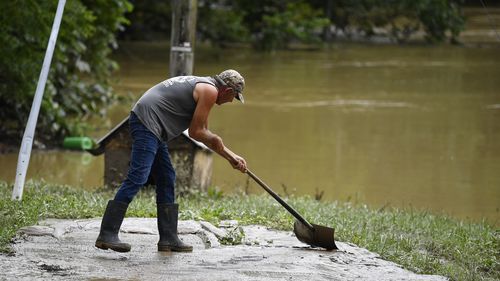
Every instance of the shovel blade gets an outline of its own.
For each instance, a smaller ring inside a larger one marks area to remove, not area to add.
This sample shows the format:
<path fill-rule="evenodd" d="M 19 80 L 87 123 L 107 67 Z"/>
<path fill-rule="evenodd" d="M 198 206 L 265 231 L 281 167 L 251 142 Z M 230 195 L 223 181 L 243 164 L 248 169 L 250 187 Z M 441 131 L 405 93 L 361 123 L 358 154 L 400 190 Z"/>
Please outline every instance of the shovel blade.
<path fill-rule="evenodd" d="M 297 220 L 294 224 L 294 232 L 297 238 L 302 242 L 308 244 L 312 246 L 324 248 L 330 250 L 338 249 L 335 243 L 334 236 L 334 230 L 335 229 L 319 225 L 313 224 L 312 223 L 313 229 L 309 228 L 299 221 Z"/>

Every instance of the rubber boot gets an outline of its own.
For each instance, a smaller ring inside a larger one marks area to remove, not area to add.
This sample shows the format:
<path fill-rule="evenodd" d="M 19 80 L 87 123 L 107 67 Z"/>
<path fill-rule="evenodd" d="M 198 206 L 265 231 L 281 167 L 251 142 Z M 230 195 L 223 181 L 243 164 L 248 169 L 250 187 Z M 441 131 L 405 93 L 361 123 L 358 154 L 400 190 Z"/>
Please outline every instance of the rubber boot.
<path fill-rule="evenodd" d="M 158 251 L 165 251 L 188 252 L 192 252 L 193 248 L 192 246 L 183 243 L 179 238 L 177 233 L 178 221 L 178 204 L 162 203 L 157 205 L 157 216 L 158 228 L 160 236 L 160 239 L 158 243 Z"/>
<path fill-rule="evenodd" d="M 129 252 L 131 248 L 131 245 L 126 243 L 121 242 L 118 236 L 119 231 L 128 207 L 127 203 L 111 200 L 107 203 L 107 207 L 102 220 L 100 232 L 95 244 L 96 247 L 105 250 L 110 249 L 119 252 Z"/>

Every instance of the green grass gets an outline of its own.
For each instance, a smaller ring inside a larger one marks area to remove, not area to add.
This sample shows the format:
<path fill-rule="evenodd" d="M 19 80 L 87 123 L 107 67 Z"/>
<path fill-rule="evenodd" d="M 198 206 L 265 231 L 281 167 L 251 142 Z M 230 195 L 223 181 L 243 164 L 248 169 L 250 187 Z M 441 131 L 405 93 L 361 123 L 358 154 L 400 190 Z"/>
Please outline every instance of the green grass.
<path fill-rule="evenodd" d="M 445 275 L 452 280 L 500 280 L 500 232 L 493 226 L 485 222 L 468 222 L 441 215 L 410 209 L 405 210 L 390 208 L 375 210 L 361 204 L 332 202 L 320 202 L 308 197 L 293 197 L 286 199 L 311 222 L 336 228 L 336 240 L 353 243 L 378 253 L 385 259 L 393 261 L 417 273 Z M 0 181 L 0 250 L 6 253 L 10 249 L 9 244 L 12 238 L 20 227 L 31 225 L 44 218 L 89 218 L 102 216 L 107 201 L 113 196 L 113 192 L 105 191 L 91 192 L 74 189 L 70 187 L 37 182 L 30 182 L 26 185 L 22 202 L 11 201 L 12 186 Z M 193 195 L 179 199 L 181 219 L 205 220 L 215 223 L 227 219 L 236 219 L 242 224 L 260 224 L 277 229 L 292 230 L 293 219 L 283 208 L 267 195 L 225 195 L 219 192 L 211 191 L 207 193 Z M 154 192 L 143 191 L 136 198 L 128 210 L 127 217 L 156 217 L 156 209 Z"/>

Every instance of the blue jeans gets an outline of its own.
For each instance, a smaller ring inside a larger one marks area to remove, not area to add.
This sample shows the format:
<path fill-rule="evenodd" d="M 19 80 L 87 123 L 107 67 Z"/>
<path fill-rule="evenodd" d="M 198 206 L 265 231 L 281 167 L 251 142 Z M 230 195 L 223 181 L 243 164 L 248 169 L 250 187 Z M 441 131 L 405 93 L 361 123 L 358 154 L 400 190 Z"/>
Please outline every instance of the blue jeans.
<path fill-rule="evenodd" d="M 141 187 L 145 185 L 150 174 L 152 175 L 156 185 L 156 203 L 174 203 L 175 199 L 174 182 L 175 184 L 175 171 L 171 163 L 170 158 L 166 144 L 159 139 L 148 129 L 143 125 L 136 115 L 132 112 L 129 119 L 130 133 L 133 140 L 130 163 L 127 177 L 122 184 L 116 194 L 114 200 L 127 203 L 130 203 Z"/>

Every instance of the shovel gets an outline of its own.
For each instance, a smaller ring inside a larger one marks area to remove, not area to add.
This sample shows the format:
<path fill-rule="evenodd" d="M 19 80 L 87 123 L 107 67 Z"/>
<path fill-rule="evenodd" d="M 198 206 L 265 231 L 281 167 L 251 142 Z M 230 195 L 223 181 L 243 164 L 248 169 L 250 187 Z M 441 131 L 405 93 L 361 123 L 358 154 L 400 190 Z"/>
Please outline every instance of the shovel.
<path fill-rule="evenodd" d="M 310 223 L 306 220 L 294 209 L 288 204 L 284 200 L 259 178 L 251 171 L 247 168 L 246 173 L 256 182 L 277 201 L 291 214 L 296 218 L 294 225 L 294 232 L 296 236 L 301 242 L 317 247 L 321 247 L 330 250 L 338 249 L 335 243 L 334 236 L 334 229 L 329 227 L 313 224 Z M 225 150 L 224 152 L 236 162 L 232 155 Z"/>

